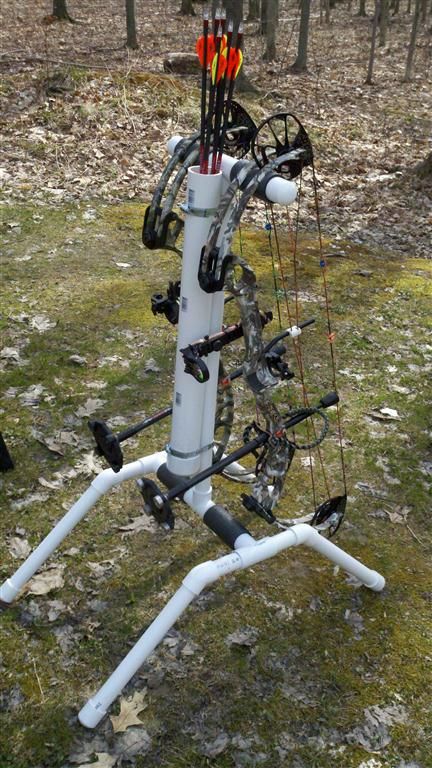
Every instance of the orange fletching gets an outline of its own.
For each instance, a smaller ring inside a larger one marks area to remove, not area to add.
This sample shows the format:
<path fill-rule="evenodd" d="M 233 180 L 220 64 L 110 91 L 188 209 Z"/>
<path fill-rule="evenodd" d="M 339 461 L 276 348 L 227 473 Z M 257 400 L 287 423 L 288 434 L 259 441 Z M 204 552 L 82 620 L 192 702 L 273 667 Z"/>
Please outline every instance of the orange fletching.
<path fill-rule="evenodd" d="M 241 67 L 242 66 L 243 56 L 241 49 L 230 49 L 228 57 L 228 62 L 226 72 L 227 77 L 231 80 L 236 78 Z"/>
<path fill-rule="evenodd" d="M 219 55 L 215 55 L 212 62 L 212 83 L 218 83 L 225 73 L 227 65 L 227 60 L 223 50 Z"/>
<path fill-rule="evenodd" d="M 206 63 L 208 68 L 211 69 L 216 50 L 216 37 L 212 34 L 208 34 L 207 39 L 207 50 Z M 196 46 L 196 51 L 198 55 L 201 66 L 204 66 L 205 42 L 204 34 L 197 39 Z M 220 50 L 222 51 L 226 46 L 226 35 L 223 35 L 221 41 Z"/>

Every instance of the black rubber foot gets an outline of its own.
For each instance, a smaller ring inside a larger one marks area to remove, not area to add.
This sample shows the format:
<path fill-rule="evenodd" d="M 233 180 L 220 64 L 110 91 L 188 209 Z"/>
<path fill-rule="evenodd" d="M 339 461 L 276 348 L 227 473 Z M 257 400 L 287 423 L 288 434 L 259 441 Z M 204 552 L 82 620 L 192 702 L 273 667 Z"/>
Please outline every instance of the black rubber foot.
<path fill-rule="evenodd" d="M 1 433 L 0 434 L 0 471 L 4 472 L 10 470 L 14 468 L 14 464 Z"/>

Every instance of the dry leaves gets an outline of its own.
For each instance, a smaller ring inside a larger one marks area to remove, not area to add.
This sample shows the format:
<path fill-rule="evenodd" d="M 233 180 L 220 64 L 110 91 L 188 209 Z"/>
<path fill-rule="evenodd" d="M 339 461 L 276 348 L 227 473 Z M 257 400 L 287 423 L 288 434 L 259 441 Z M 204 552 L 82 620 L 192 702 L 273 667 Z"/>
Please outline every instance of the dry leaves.
<path fill-rule="evenodd" d="M 153 531 L 158 527 L 153 517 L 149 517 L 146 513 L 140 516 L 133 519 L 131 523 L 118 527 L 118 530 L 127 533 L 136 533 L 142 531 Z"/>
<path fill-rule="evenodd" d="M 24 559 L 31 553 L 31 548 L 27 540 L 19 537 L 13 537 L 9 539 L 8 546 L 9 551 L 12 556 L 17 559 Z"/>
<path fill-rule="evenodd" d="M 120 714 L 117 716 L 109 716 L 113 727 L 114 733 L 124 732 L 128 728 L 132 726 L 144 726 L 143 722 L 138 718 L 138 714 L 148 706 L 144 703 L 145 693 L 136 691 L 130 699 L 121 698 L 120 703 Z"/>
<path fill-rule="evenodd" d="M 97 410 L 101 408 L 107 401 L 97 398 L 88 398 L 85 403 L 81 406 L 75 411 L 75 415 L 80 418 L 85 418 L 93 414 Z"/>
<path fill-rule="evenodd" d="M 116 764 L 120 756 L 112 755 L 105 752 L 96 752 L 97 761 L 89 763 L 80 764 L 77 768 L 113 768 Z"/>
<path fill-rule="evenodd" d="M 378 410 L 372 410 L 368 415 L 372 418 L 381 421 L 400 421 L 401 418 L 397 410 L 391 408 L 385 407 Z"/>
<path fill-rule="evenodd" d="M 31 579 L 28 586 L 28 593 L 35 595 L 44 595 L 54 590 L 59 589 L 64 586 L 63 572 L 66 566 L 62 565 L 54 565 L 42 573 L 38 574 Z"/>
<path fill-rule="evenodd" d="M 46 315 L 42 314 L 37 314 L 30 319 L 29 324 L 31 328 L 36 330 L 40 332 L 44 332 L 53 328 L 57 325 L 56 321 L 50 320 Z"/>

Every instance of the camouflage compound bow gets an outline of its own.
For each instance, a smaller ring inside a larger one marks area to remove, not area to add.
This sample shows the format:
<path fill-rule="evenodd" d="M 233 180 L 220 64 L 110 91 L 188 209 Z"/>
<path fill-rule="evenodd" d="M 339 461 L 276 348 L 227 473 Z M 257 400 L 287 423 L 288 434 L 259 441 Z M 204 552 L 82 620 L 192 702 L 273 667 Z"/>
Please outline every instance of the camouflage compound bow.
<path fill-rule="evenodd" d="M 267 434 L 269 438 L 257 462 L 255 475 L 245 469 L 244 475 L 236 473 L 233 479 L 252 482 L 252 492 L 241 495 L 244 506 L 270 523 L 279 523 L 273 512 L 281 496 L 286 475 L 292 462 L 296 449 L 310 452 L 319 447 L 328 432 L 329 422 L 323 408 L 310 406 L 305 384 L 300 338 L 301 329 L 314 320 L 293 323 L 287 300 L 290 327 L 266 345 L 263 339 L 263 328 L 272 313 L 263 314 L 258 307 L 256 278 L 252 268 L 245 259 L 232 252 L 233 236 L 239 227 L 242 214 L 253 196 L 258 196 L 271 175 L 277 173 L 291 179 L 301 176 L 304 167 L 313 165 L 313 151 L 306 129 L 292 113 L 278 113 L 265 120 L 258 128 L 242 106 L 232 100 L 223 151 L 243 159 L 250 150 L 253 160 L 240 162 L 233 179 L 226 189 L 214 218 L 201 258 L 198 278 L 201 289 L 208 293 L 224 289 L 228 296 L 226 301 L 235 299 L 240 315 L 240 327 L 245 346 L 245 359 L 241 369 L 228 376 L 220 363 L 215 432 L 214 463 L 218 463 L 224 455 L 231 435 L 234 412 L 234 401 L 231 381 L 241 373 L 254 395 L 258 414 L 265 422 L 261 427 L 256 421 L 244 430 L 245 443 L 252 434 Z M 180 216 L 171 209 L 188 169 L 196 162 L 199 155 L 198 134 L 179 142 L 154 192 L 152 202 L 144 214 L 143 241 L 148 248 L 168 248 L 181 253 L 177 243 L 184 224 Z M 285 349 L 279 343 L 287 336 L 292 336 L 303 392 L 303 406 L 282 414 L 275 403 L 274 390 L 283 380 L 288 381 L 294 375 L 283 360 Z M 338 409 L 338 425 L 344 493 L 315 505 L 315 510 L 303 519 L 333 534 L 341 523 L 346 507 L 346 484 L 339 413 Z M 313 433 L 303 444 L 288 438 L 285 427 L 286 421 L 298 415 L 322 419 L 319 434 L 312 424 Z M 152 300 L 153 311 L 163 313 L 173 323 L 177 322 L 180 287 L 178 282 L 169 285 L 166 295 L 156 294 Z M 188 370 L 199 380 L 204 380 L 203 350 L 189 348 L 185 361 Z M 325 279 L 326 264 L 322 252 L 321 238 L 319 230 L 320 261 L 325 287 L 326 309 L 329 310 L 328 290 Z M 336 391 L 335 364 L 332 345 L 334 340 L 328 313 L 329 331 L 327 335 L 332 351 L 333 382 Z M 328 487 L 323 457 L 319 452 L 319 462 L 327 491 Z M 314 461 L 310 456 L 311 479 L 315 498 Z M 175 179 L 167 193 L 167 184 L 173 174 Z M 313 170 L 314 195 L 317 203 L 315 175 Z M 273 216 L 273 225 L 267 224 L 267 228 L 277 227 Z M 286 297 L 286 280 L 282 281 Z M 224 474 L 231 475 L 228 467 Z"/>

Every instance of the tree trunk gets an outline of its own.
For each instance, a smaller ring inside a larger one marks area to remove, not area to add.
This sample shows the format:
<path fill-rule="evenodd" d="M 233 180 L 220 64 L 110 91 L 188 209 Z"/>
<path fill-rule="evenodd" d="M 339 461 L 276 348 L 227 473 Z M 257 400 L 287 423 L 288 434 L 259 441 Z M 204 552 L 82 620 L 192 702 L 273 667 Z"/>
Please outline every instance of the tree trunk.
<path fill-rule="evenodd" d="M 403 80 L 405 82 L 409 82 L 412 78 L 412 68 L 415 51 L 416 41 L 419 23 L 421 0 L 415 0 L 415 4 L 410 39 L 407 58 L 405 72 Z"/>
<path fill-rule="evenodd" d="M 235 35 L 239 25 L 243 20 L 243 0 L 223 0 L 223 5 L 226 10 L 227 20 L 232 20 L 233 22 L 234 33 Z M 243 65 L 236 79 L 236 90 L 245 92 L 258 93 L 258 90 L 250 81 L 245 72 L 244 66 Z"/>
<path fill-rule="evenodd" d="M 376 38 L 377 32 L 378 21 L 380 13 L 380 0 L 375 0 L 375 11 L 373 23 L 370 54 L 368 68 L 367 76 L 365 84 L 372 85 L 373 69 L 375 57 Z"/>
<path fill-rule="evenodd" d="M 267 0 L 267 18 L 266 41 L 266 47 L 263 56 L 263 60 L 268 61 L 273 61 L 276 57 L 276 29 L 278 21 L 278 4 L 279 0 Z"/>
<path fill-rule="evenodd" d="M 297 57 L 294 63 L 290 68 L 292 73 L 301 73 L 307 71 L 308 34 L 309 30 L 310 8 L 311 0 L 301 0 L 301 12 L 299 33 Z"/>
<path fill-rule="evenodd" d="M 138 49 L 139 45 L 138 45 L 136 29 L 135 2 L 135 0 L 126 0 L 126 28 L 127 32 L 126 47 L 132 49 Z"/>
<path fill-rule="evenodd" d="M 366 17 L 366 0 L 360 0 L 358 13 L 356 14 L 360 17 Z"/>
<path fill-rule="evenodd" d="M 420 178 L 424 179 L 428 179 L 432 180 L 432 151 L 422 162 L 415 166 L 414 171 Z"/>
<path fill-rule="evenodd" d="M 74 20 L 70 16 L 67 10 L 66 0 L 53 0 L 53 10 L 52 14 L 56 19 L 68 21 L 74 24 Z"/>
<path fill-rule="evenodd" d="M 179 13 L 181 15 L 187 15 L 196 16 L 195 11 L 193 7 L 193 1 L 191 0 L 181 0 L 181 5 Z"/>
<path fill-rule="evenodd" d="M 253 21 L 258 20 L 260 13 L 260 0 L 249 0 L 248 7 L 248 14 L 247 21 Z"/>
<path fill-rule="evenodd" d="M 261 0 L 260 28 L 259 31 L 262 36 L 266 37 L 267 33 L 267 6 L 268 0 Z"/>
<path fill-rule="evenodd" d="M 380 14 L 379 23 L 379 46 L 382 47 L 386 46 L 388 28 L 389 8 L 389 0 L 381 0 Z"/>

